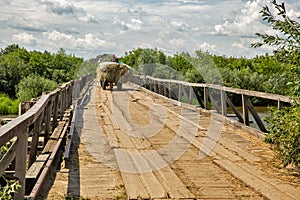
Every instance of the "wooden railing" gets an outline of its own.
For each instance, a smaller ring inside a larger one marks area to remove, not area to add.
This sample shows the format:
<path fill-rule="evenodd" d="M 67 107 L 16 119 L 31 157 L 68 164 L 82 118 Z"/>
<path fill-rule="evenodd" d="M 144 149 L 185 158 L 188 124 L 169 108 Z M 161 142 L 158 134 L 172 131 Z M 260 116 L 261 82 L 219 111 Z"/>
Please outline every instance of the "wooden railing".
<path fill-rule="evenodd" d="M 0 161 L 0 177 L 10 168 L 14 172 L 14 176 L 19 182 L 21 186 L 16 194 L 15 193 L 14 199 L 24 199 L 25 193 L 25 178 L 27 171 L 35 161 L 38 155 L 38 149 L 45 147 L 55 129 L 63 118 L 66 110 L 70 108 L 73 99 L 77 97 L 84 86 L 91 77 L 90 74 L 74 81 L 71 81 L 61 86 L 54 91 L 48 94 L 44 94 L 28 111 L 4 126 L 0 127 L 0 148 L 9 142 L 13 143 L 6 154 L 2 158 Z M 41 148 L 39 139 L 43 135 L 43 145 Z M 28 151 L 28 138 L 31 137 L 30 146 Z"/>
<path fill-rule="evenodd" d="M 249 98 L 250 97 L 254 97 L 266 99 L 276 101 L 278 109 L 280 109 L 283 103 L 291 103 L 291 98 L 287 96 L 280 95 L 240 89 L 222 86 L 222 85 L 209 84 L 197 83 L 190 83 L 188 82 L 175 80 L 154 78 L 149 76 L 139 76 L 135 75 L 131 81 L 136 84 L 144 87 L 152 91 L 181 102 L 185 101 L 192 105 L 195 98 L 198 100 L 198 104 L 205 109 L 209 109 L 211 104 L 211 109 L 215 110 L 222 115 L 227 116 L 227 107 L 229 107 L 240 121 L 249 127 L 250 122 L 249 117 L 249 110 L 252 115 L 261 131 L 266 132 L 267 131 L 262 120 L 256 111 Z M 229 92 L 236 95 L 241 95 L 242 113 L 241 115 L 228 96 Z M 198 88 L 202 89 L 197 92 L 193 92 Z"/>

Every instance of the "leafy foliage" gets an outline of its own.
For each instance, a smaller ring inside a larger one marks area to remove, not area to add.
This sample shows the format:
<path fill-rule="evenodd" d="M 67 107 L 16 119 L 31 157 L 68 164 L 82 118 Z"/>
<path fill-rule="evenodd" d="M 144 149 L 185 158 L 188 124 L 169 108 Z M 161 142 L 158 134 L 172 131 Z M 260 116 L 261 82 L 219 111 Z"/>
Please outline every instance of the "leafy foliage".
<path fill-rule="evenodd" d="M 19 100 L 15 100 L 11 99 L 6 95 L 4 94 L 0 94 L 0 113 L 1 115 L 16 114 L 18 113 Z"/>
<path fill-rule="evenodd" d="M 53 80 L 58 84 L 69 81 L 75 78 L 77 72 L 79 68 L 83 62 L 83 58 L 78 58 L 73 55 L 67 55 L 63 49 L 61 49 L 55 54 L 46 51 L 42 53 L 37 51 L 28 52 L 25 48 L 20 48 L 17 44 L 12 44 L 1 50 L 0 57 L 0 92 L 8 95 L 12 98 L 16 97 L 16 87 L 23 78 L 27 77 L 32 74 L 36 74 L 47 79 Z"/>
<path fill-rule="evenodd" d="M 0 184 L 0 199 L 13 199 L 13 195 L 20 187 L 19 181 L 17 180 L 10 180 L 4 179 L 6 178 L 2 176 L 2 178 L 6 183 L 7 184 L 3 187 L 2 188 Z M 0 148 L 0 161 L 1 159 L 9 149 L 12 144 L 12 142 L 8 142 L 8 143 Z"/>
<path fill-rule="evenodd" d="M 17 192 L 17 190 L 21 187 L 19 181 L 17 180 L 6 180 L 6 185 L 4 187 L 0 188 L 0 199 L 13 199 L 13 194 Z"/>
<path fill-rule="evenodd" d="M 57 86 L 58 86 L 56 82 L 45 78 L 39 75 L 35 74 L 32 74 L 22 79 L 17 86 L 17 95 L 18 99 L 23 100 L 29 100 L 36 97 L 41 96 L 43 92 L 47 91 L 51 91 L 57 88 Z"/>
<path fill-rule="evenodd" d="M 263 20 L 267 22 L 275 31 L 278 31 L 282 34 L 271 35 L 259 33 L 255 34 L 263 40 L 251 45 L 256 48 L 264 45 L 268 45 L 272 46 L 277 47 L 274 52 L 278 59 L 282 61 L 300 65 L 300 23 L 296 20 L 290 18 L 287 14 L 285 3 L 279 3 L 275 0 L 271 0 L 272 3 L 278 13 L 274 14 L 268 6 L 264 6 L 260 13 L 262 14 Z"/>
<path fill-rule="evenodd" d="M 283 72 L 280 81 L 270 79 L 268 86 L 274 90 L 274 86 L 279 87 L 285 85 L 286 90 L 292 95 L 294 99 L 291 107 L 280 109 L 282 110 L 271 109 L 267 118 L 270 133 L 266 135 L 265 141 L 274 145 L 275 150 L 278 156 L 281 160 L 284 166 L 292 164 L 299 166 L 300 162 L 300 107 L 299 103 L 300 97 L 300 79 L 299 75 L 300 69 L 300 23 L 287 16 L 286 8 L 284 3 L 279 4 L 276 0 L 271 0 L 272 4 L 278 12 L 277 14 L 273 14 L 267 5 L 261 11 L 264 22 L 265 21 L 275 30 L 280 32 L 280 35 L 271 35 L 256 33 L 263 41 L 251 45 L 254 47 L 259 47 L 266 44 L 278 48 L 274 51 L 276 59 L 284 63 L 294 64 L 288 66 L 287 70 Z"/>
<path fill-rule="evenodd" d="M 280 110 L 273 108 L 270 112 L 267 118 L 267 121 L 269 125 L 268 128 L 270 132 L 265 136 L 265 141 L 274 145 L 274 148 L 283 164 L 285 167 L 289 164 L 300 165 L 300 114 L 299 116 L 300 110 L 300 106 L 293 106 L 291 107 L 287 107 Z"/>
<path fill-rule="evenodd" d="M 73 80 L 77 74 L 84 75 L 83 73 L 87 72 L 93 73 L 93 69 L 95 72 L 95 63 L 84 62 L 82 58 L 75 57 L 74 55 L 67 55 L 65 51 L 61 49 L 56 53 L 33 51 L 30 52 L 16 44 L 12 44 L 0 50 L 0 94 L 4 94 L 8 96 L 4 101 L 2 95 L 0 102 L 0 114 L 17 114 L 17 108 L 14 104 L 18 102 L 13 99 L 19 97 L 23 100 L 38 97 L 34 95 L 39 95 L 44 91 L 49 91 L 59 84 Z M 13 105 L 11 109 L 11 104 Z"/>

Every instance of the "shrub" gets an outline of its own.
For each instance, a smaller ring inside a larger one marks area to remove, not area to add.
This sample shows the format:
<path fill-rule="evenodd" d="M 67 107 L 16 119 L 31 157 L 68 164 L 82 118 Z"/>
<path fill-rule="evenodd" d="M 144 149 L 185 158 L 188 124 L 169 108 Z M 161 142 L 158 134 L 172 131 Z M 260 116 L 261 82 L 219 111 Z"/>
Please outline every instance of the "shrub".
<path fill-rule="evenodd" d="M 265 141 L 274 145 L 274 148 L 279 158 L 282 162 L 283 166 L 288 166 L 286 165 L 293 164 L 299 167 L 300 161 L 300 114 L 299 116 L 300 110 L 300 105 L 295 105 L 291 107 L 286 107 L 279 110 L 275 108 L 272 108 L 271 111 L 266 119 L 269 125 L 268 126 L 270 133 L 266 134 Z"/>
<path fill-rule="evenodd" d="M 19 100 L 15 100 L 11 99 L 6 95 L 4 94 L 0 94 L 0 114 L 2 115 L 17 114 L 18 112 L 18 110 Z"/>
<path fill-rule="evenodd" d="M 40 76 L 41 75 L 34 74 L 32 74 L 27 77 L 23 78 L 17 86 L 16 91 L 17 89 L 17 97 L 21 100 L 28 100 L 41 96 L 43 92 L 47 91 L 51 91 L 57 88 L 57 86 L 58 86 L 56 82 L 45 78 Z"/>

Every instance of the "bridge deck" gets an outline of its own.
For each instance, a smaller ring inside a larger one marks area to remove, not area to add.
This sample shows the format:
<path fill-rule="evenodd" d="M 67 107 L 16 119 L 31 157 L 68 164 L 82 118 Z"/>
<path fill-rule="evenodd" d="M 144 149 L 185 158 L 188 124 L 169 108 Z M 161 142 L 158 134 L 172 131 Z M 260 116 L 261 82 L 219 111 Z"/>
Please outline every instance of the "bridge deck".
<path fill-rule="evenodd" d="M 221 121 L 214 120 L 213 117 L 200 116 L 198 112 L 177 106 L 165 99 L 131 86 L 127 85 L 123 91 L 104 91 L 95 85 L 89 89 L 83 105 L 80 109 L 76 125 L 76 137 L 73 144 L 70 165 L 69 169 L 63 168 L 58 171 L 52 186 L 46 199 L 63 199 L 67 196 L 72 197 L 81 197 L 93 199 L 133 199 L 144 198 L 161 199 L 168 198 L 181 199 L 297 199 L 300 195 L 300 180 L 275 167 L 278 163 L 269 147 L 260 140 L 241 130 L 237 130 Z"/>

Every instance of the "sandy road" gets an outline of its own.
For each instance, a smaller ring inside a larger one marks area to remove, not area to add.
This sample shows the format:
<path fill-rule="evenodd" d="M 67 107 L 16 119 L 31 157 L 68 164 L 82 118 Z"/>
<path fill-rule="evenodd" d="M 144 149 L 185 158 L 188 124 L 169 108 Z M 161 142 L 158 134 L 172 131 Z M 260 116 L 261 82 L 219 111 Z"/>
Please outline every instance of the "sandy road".
<path fill-rule="evenodd" d="M 82 109 L 82 120 L 77 127 L 80 140 L 75 150 L 75 168 L 71 166 L 68 172 L 61 170 L 58 174 L 48 197 L 55 197 L 60 188 L 69 188 L 60 192 L 67 193 L 71 196 L 81 196 L 93 199 L 164 199 L 168 198 L 179 199 L 297 199 L 300 195 L 300 179 L 286 173 L 286 171 L 273 167 L 278 163 L 269 147 L 258 139 L 245 132 L 233 128 L 209 117 L 200 115 L 199 112 L 177 106 L 172 102 L 153 94 L 126 84 L 123 91 L 104 91 L 95 85 L 90 90 L 87 103 Z M 77 176 L 77 186 L 70 181 L 74 172 Z"/>

